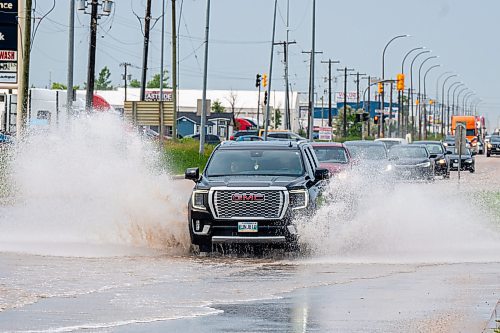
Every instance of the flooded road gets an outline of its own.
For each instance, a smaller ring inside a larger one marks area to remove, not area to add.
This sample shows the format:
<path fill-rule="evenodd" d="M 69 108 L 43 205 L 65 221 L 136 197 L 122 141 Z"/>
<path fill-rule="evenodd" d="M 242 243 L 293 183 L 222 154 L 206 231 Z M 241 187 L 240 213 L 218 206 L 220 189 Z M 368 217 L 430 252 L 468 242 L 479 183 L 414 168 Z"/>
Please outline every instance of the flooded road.
<path fill-rule="evenodd" d="M 98 152 L 84 167 L 74 164 L 70 175 L 52 165 L 23 170 L 15 180 L 23 196 L 15 202 L 6 201 L 0 209 L 0 332 L 359 332 L 491 332 L 496 317 L 492 315 L 500 297 L 500 223 L 498 214 L 500 158 L 477 157 L 477 174 L 464 173 L 462 183 L 458 187 L 455 173 L 450 181 L 438 180 L 433 183 L 404 183 L 381 189 L 355 177 L 331 184 L 331 198 L 347 189 L 357 198 L 354 202 L 333 199 L 321 208 L 316 215 L 299 221 L 302 240 L 311 251 L 308 255 L 296 256 L 280 253 L 267 253 L 262 257 L 223 255 L 199 257 L 190 254 L 185 225 L 185 206 L 192 184 L 160 175 L 151 176 L 133 171 L 144 164 L 144 156 L 119 149 L 119 155 L 104 146 L 105 163 Z M 95 166 L 85 185 L 73 174 L 83 172 L 94 160 Z M 58 158 L 47 153 L 42 160 L 47 162 Z M 123 166 L 123 155 L 131 163 Z M 34 176 L 42 170 L 44 177 Z"/>

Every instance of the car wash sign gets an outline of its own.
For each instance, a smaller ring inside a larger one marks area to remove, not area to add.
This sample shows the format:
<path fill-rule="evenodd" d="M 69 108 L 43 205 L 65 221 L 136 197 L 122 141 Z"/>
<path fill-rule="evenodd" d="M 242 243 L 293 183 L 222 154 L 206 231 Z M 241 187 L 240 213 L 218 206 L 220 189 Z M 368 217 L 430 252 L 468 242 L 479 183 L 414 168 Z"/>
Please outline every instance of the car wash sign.
<path fill-rule="evenodd" d="M 18 0 L 0 0 L 0 84 L 16 84 L 18 81 L 17 75 L 18 63 Z"/>

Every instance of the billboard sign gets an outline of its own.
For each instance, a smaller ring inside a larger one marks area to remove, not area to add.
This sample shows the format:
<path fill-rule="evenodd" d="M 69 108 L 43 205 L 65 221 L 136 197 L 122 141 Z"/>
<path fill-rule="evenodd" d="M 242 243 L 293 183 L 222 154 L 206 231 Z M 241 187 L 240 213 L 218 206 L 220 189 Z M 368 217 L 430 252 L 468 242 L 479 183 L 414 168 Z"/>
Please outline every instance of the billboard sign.
<path fill-rule="evenodd" d="M 319 130 L 319 140 L 331 141 L 332 139 L 332 128 L 330 127 L 320 127 Z"/>
<path fill-rule="evenodd" d="M 160 90 L 146 90 L 145 93 L 145 101 L 160 101 Z M 169 91 L 165 90 L 163 92 L 163 101 L 168 101 L 168 102 L 172 101 L 172 91 L 168 90 Z"/>
<path fill-rule="evenodd" d="M 347 103 L 357 103 L 357 92 L 355 91 L 351 92 L 347 92 Z M 335 95 L 335 102 L 338 103 L 344 103 L 344 92 L 336 92 Z"/>
<path fill-rule="evenodd" d="M 17 83 L 18 38 L 19 32 L 17 19 L 18 15 L 18 0 L 0 0 L 0 83 L 13 84 Z"/>

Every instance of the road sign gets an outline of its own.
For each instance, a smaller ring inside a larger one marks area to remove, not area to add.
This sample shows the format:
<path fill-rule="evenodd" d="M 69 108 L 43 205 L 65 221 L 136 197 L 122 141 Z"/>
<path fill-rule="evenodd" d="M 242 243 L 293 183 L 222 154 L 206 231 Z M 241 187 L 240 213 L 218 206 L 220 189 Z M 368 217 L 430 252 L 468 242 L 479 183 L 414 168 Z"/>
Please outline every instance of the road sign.
<path fill-rule="evenodd" d="M 332 139 L 332 128 L 330 127 L 320 127 L 319 130 L 319 140 L 331 141 Z"/>

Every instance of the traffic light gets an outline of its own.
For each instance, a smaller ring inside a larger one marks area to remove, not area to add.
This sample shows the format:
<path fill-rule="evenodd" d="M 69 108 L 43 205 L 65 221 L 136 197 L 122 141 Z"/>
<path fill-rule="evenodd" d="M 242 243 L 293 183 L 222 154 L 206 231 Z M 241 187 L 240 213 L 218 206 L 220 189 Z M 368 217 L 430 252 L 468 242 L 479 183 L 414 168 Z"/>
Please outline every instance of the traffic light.
<path fill-rule="evenodd" d="M 266 90 L 264 96 L 264 105 L 267 105 L 268 98 L 268 94 Z"/>
<path fill-rule="evenodd" d="M 362 121 L 368 121 L 370 117 L 370 114 L 368 113 L 363 113 L 362 116 Z"/>
<path fill-rule="evenodd" d="M 377 124 L 379 123 L 380 116 L 379 115 L 375 115 L 374 118 L 374 123 Z"/>
<path fill-rule="evenodd" d="M 268 84 L 267 79 L 267 74 L 263 74 L 262 77 L 262 85 L 263 87 L 267 87 L 267 82 Z"/>
<path fill-rule="evenodd" d="M 258 74 L 256 76 L 256 86 L 257 88 L 260 87 L 261 83 L 261 76 L 262 75 Z"/>
<path fill-rule="evenodd" d="M 397 75 L 397 90 L 400 91 L 404 91 L 405 87 L 405 77 L 403 73 Z"/>
<path fill-rule="evenodd" d="M 380 82 L 378 84 L 378 92 L 379 94 L 383 94 L 384 92 L 384 84 Z"/>

